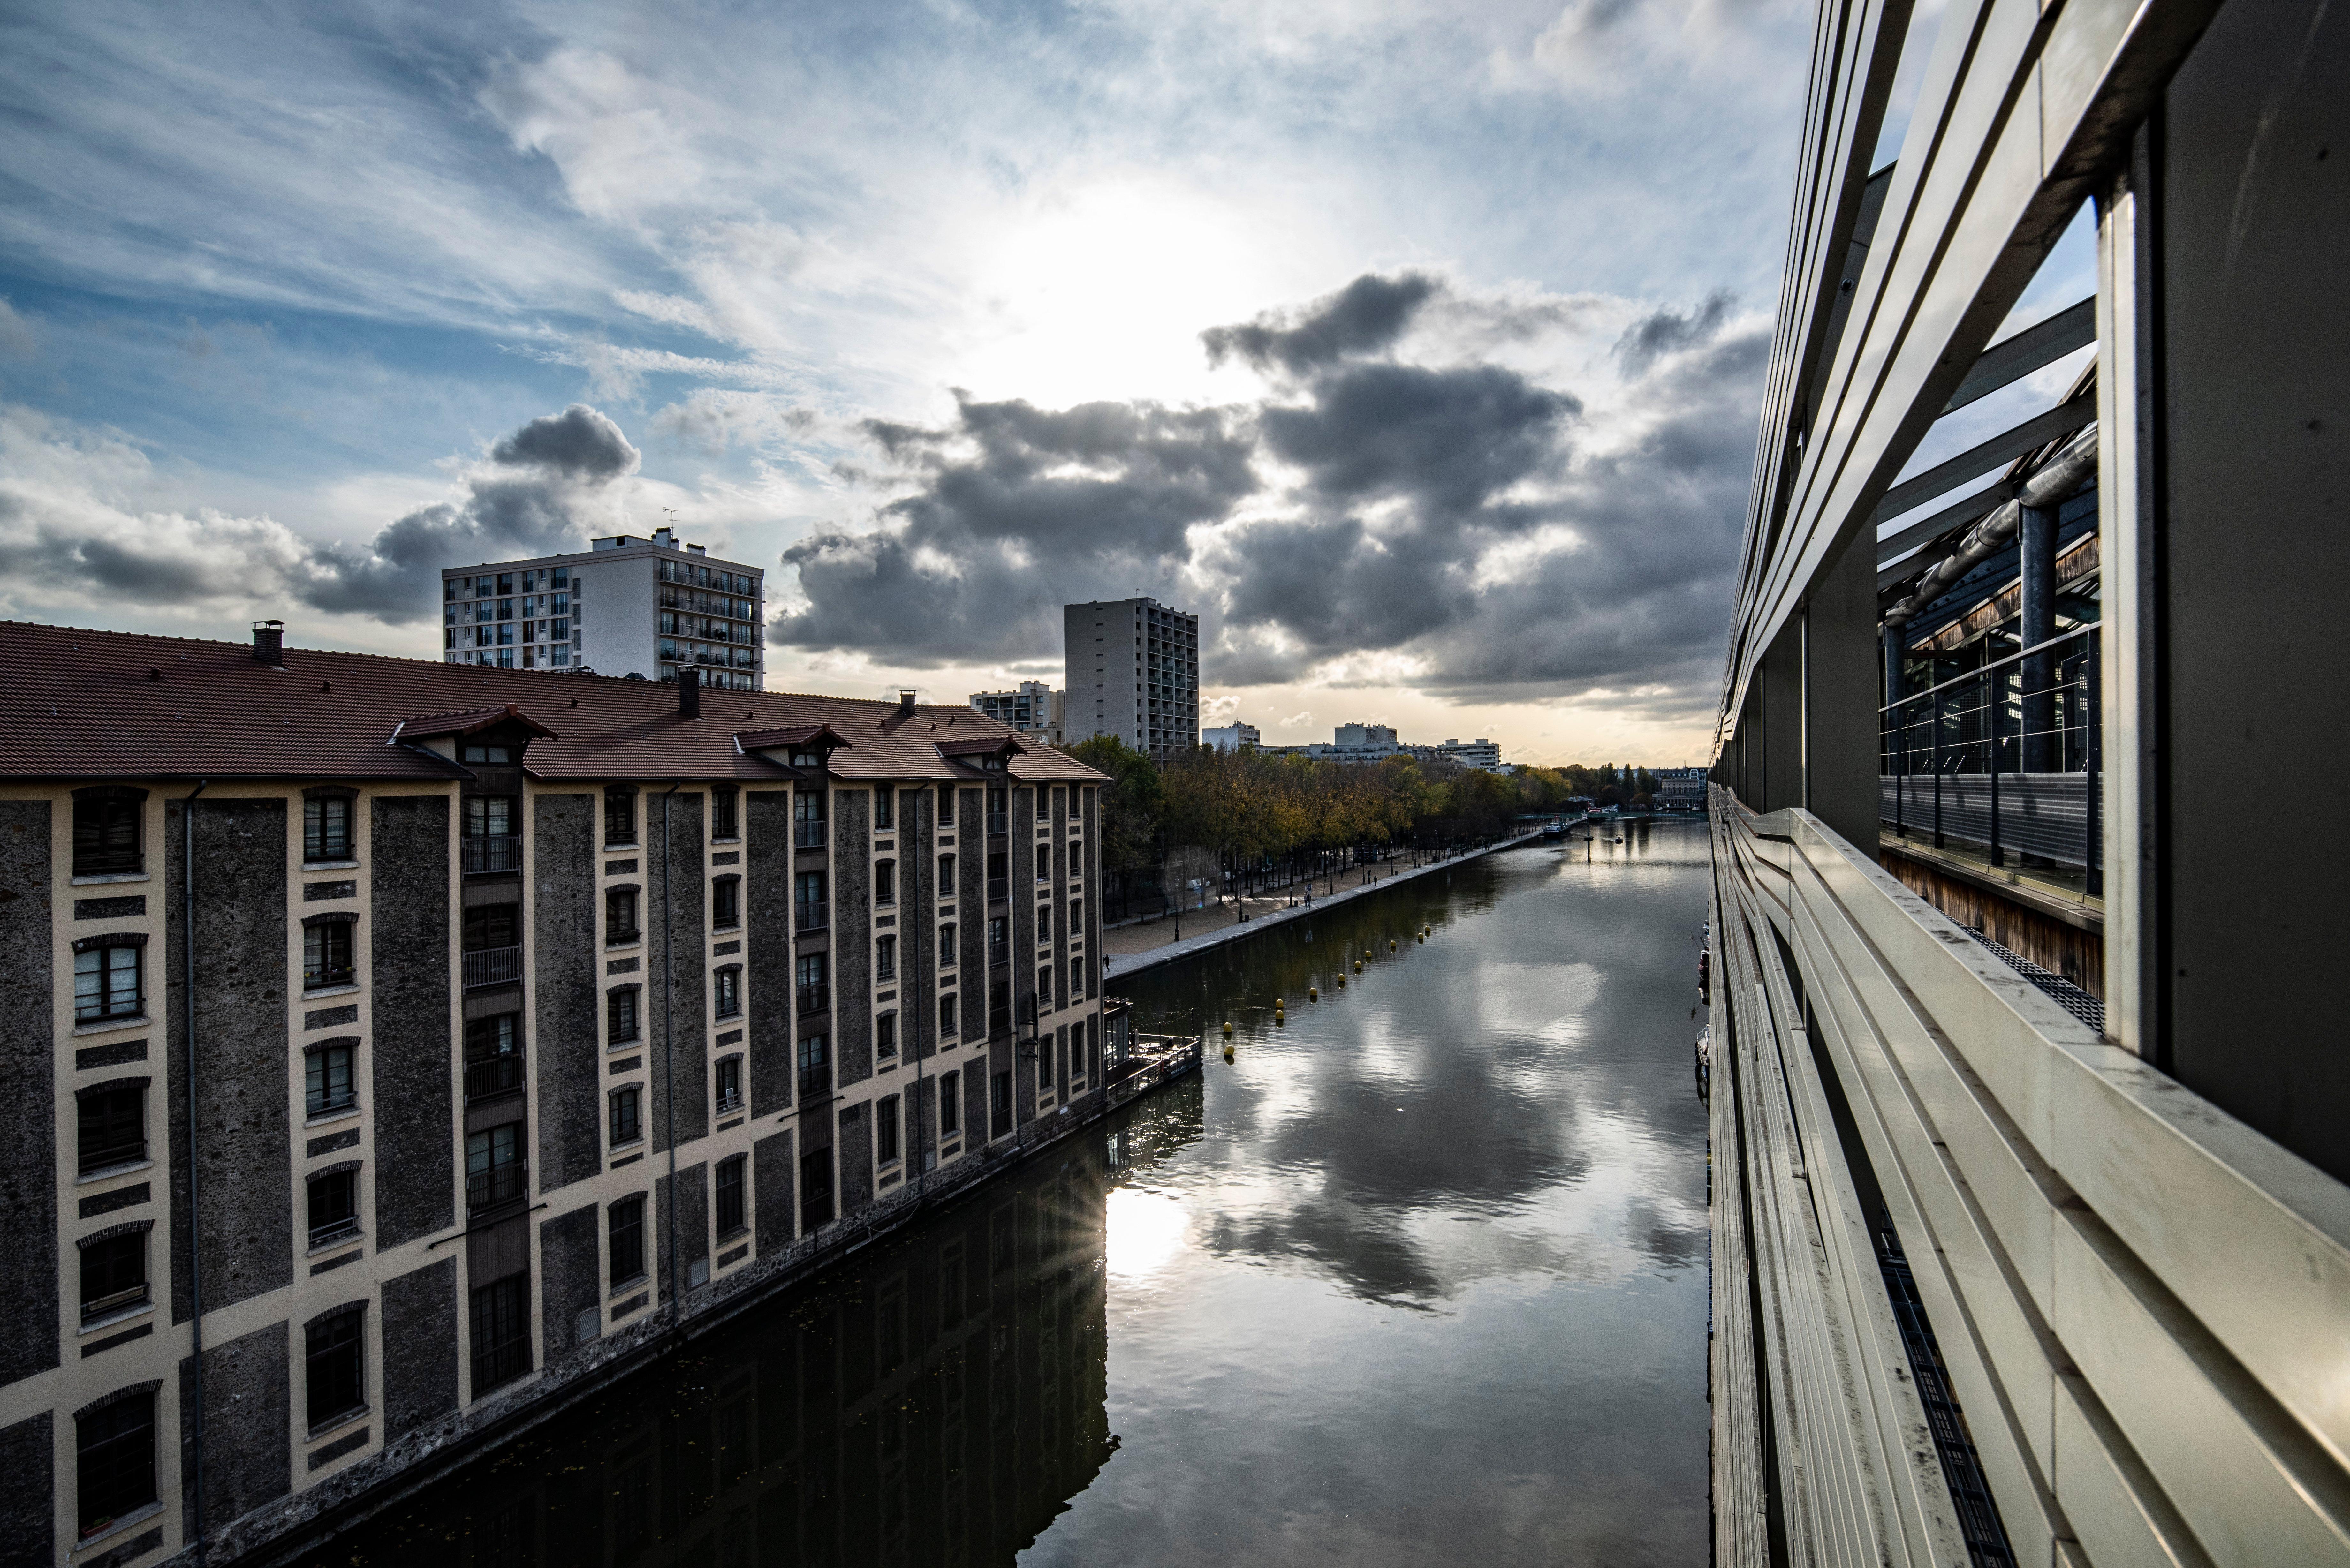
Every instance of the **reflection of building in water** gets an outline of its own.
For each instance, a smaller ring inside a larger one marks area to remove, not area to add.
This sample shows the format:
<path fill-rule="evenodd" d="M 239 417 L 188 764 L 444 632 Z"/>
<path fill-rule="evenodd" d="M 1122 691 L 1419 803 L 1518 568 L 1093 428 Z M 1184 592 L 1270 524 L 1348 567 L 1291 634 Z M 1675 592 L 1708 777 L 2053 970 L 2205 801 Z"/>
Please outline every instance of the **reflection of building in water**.
<path fill-rule="evenodd" d="M 934 1564 L 955 1568 L 1009 1563 L 1097 1476 L 1112 1450 L 1107 1417 L 1104 1153 L 1098 1142 L 1048 1175 L 983 1193 L 924 1224 L 910 1240 L 808 1296 L 686 1352 L 657 1376 L 622 1386 L 563 1426 L 577 1438 L 523 1444 L 417 1506 L 410 1519 L 372 1539 L 347 1538 L 330 1550 L 336 1563 L 403 1562 L 430 1541 L 440 1551 L 456 1517 L 466 1565 L 609 1564 L 619 1568 Z"/>

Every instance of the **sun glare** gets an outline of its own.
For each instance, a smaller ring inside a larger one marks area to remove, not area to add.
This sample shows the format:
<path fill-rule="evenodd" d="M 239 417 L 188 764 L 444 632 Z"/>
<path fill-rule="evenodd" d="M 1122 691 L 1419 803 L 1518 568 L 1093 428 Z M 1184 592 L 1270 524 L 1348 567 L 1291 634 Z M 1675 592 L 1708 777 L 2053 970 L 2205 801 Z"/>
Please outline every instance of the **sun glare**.
<path fill-rule="evenodd" d="M 1110 1192 L 1107 1203 L 1107 1266 L 1111 1275 L 1125 1279 L 1144 1279 L 1170 1262 L 1186 1244 L 1187 1216 L 1181 1205 L 1170 1198 L 1122 1187 Z"/>

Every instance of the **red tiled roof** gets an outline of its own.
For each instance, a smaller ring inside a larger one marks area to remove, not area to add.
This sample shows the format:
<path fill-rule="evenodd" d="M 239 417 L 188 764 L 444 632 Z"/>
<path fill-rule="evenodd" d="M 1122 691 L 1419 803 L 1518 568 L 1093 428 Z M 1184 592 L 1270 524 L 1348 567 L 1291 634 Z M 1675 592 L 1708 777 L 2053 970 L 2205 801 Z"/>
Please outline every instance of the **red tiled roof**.
<path fill-rule="evenodd" d="M 483 709 L 462 713 L 419 716 L 399 722 L 394 733 L 403 742 L 474 734 L 505 722 L 518 722 L 536 736 L 552 738 L 556 733 L 524 715 L 515 704 L 509 703 L 502 707 Z"/>
<path fill-rule="evenodd" d="M 829 728 L 843 742 L 829 757 L 835 778 L 956 781 L 969 775 L 939 753 L 938 740 L 1011 738 L 1012 730 L 966 707 L 920 707 L 905 716 L 896 703 L 801 694 L 704 690 L 698 720 L 679 716 L 676 688 L 660 682 L 286 648 L 283 668 L 258 663 L 246 645 L 0 621 L 0 778 L 69 780 L 184 778 L 450 779 L 466 771 L 392 732 L 404 721 L 506 720 L 508 710 L 546 733 L 528 744 L 525 771 L 546 780 L 785 780 L 793 771 L 735 745 L 736 732 Z M 1103 776 L 1056 750 L 1026 753 L 1011 766 L 1014 779 L 1094 782 Z"/>
<path fill-rule="evenodd" d="M 944 756 L 983 755 L 1003 752 L 1018 755 L 1025 751 L 1013 733 L 998 736 L 978 736 L 937 742 L 937 750 Z"/>
<path fill-rule="evenodd" d="M 735 738 L 744 751 L 780 749 L 803 746 L 822 737 L 837 747 L 850 743 L 826 724 L 804 725 L 781 728 L 737 732 Z"/>

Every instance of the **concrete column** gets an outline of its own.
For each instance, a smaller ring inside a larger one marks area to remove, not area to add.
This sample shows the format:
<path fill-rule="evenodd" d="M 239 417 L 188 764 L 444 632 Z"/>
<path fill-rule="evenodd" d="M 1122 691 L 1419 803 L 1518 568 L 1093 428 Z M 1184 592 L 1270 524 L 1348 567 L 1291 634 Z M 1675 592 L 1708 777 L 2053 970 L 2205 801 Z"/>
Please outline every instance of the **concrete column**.
<path fill-rule="evenodd" d="M 2022 507 L 2018 535 L 2021 552 L 2021 643 L 2027 649 L 2055 636 L 2055 551 L 2058 518 L 2054 509 Z M 2053 689 L 2057 665 L 2053 651 L 2032 655 L 2022 661 L 2022 768 L 2028 773 L 2060 770 L 2064 760 L 2054 732 L 2056 708 Z"/>

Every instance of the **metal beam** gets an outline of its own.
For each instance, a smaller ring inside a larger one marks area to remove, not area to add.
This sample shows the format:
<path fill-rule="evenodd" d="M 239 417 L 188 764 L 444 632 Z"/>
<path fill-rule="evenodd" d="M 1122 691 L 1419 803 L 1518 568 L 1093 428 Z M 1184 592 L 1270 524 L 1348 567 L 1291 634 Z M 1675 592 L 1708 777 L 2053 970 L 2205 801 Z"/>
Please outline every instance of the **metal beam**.
<path fill-rule="evenodd" d="M 1891 488 L 1877 509 L 1874 519 L 1879 522 L 1898 515 L 1970 480 L 1974 479 L 2095 421 L 2097 403 L 2093 392 L 2086 392 Z"/>
<path fill-rule="evenodd" d="M 1876 551 L 1879 590 L 1910 575 L 1925 564 L 1922 560 L 1901 558 L 1942 534 L 1981 516 L 2012 496 L 2015 483 L 2004 476 L 1877 543 Z"/>
<path fill-rule="evenodd" d="M 1947 415 L 2095 340 L 2095 296 L 2089 297 L 1984 349 L 1941 410 Z"/>

